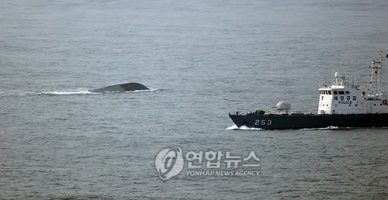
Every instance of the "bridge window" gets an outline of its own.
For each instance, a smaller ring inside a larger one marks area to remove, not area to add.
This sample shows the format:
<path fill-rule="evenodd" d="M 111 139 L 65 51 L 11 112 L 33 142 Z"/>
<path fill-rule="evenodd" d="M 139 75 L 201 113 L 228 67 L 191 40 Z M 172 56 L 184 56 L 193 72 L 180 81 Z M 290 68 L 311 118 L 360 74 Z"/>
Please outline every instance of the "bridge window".
<path fill-rule="evenodd" d="M 337 95 L 338 94 L 337 91 L 334 91 L 334 95 Z"/>
<path fill-rule="evenodd" d="M 338 96 L 334 96 L 334 100 L 338 101 Z"/>
<path fill-rule="evenodd" d="M 356 96 L 353 96 L 353 97 L 354 102 L 357 98 Z"/>
<path fill-rule="evenodd" d="M 340 96 L 340 98 L 343 102 L 344 99 L 344 96 Z"/>
<path fill-rule="evenodd" d="M 331 95 L 331 91 L 325 90 L 321 91 L 320 90 L 320 94 L 325 95 Z"/>
<path fill-rule="evenodd" d="M 345 94 L 344 91 L 339 91 L 340 96 L 341 95 L 344 95 Z"/>
<path fill-rule="evenodd" d="M 346 90 L 346 94 L 349 94 L 351 92 L 347 91 Z"/>
<path fill-rule="evenodd" d="M 352 98 L 349 96 L 347 96 L 347 100 L 350 100 Z"/>

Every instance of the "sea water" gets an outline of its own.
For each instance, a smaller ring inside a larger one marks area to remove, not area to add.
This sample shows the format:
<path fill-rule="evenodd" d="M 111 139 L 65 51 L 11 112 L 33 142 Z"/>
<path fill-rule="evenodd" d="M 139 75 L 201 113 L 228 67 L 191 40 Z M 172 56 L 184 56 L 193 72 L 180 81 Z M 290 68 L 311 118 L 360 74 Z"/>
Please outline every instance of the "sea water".
<path fill-rule="evenodd" d="M 318 88 L 321 84 L 330 84 L 336 71 L 348 74 L 363 86 L 367 86 L 369 70 L 367 66 L 380 50 L 388 48 L 388 2 L 384 0 L 365 1 L 341 0 L 284 1 L 276 0 L 203 0 L 193 1 L 151 0 L 145 1 L 121 0 L 17 1 L 3 0 L 0 7 L 0 199 L 254 199 L 387 199 L 388 173 L 388 129 L 320 129 L 269 131 L 245 128 L 236 130 L 228 116 L 228 112 L 270 109 L 281 100 L 292 104 L 293 109 L 308 112 L 317 112 Z M 228 152 L 234 155 L 246 155 L 252 151 L 260 160 L 260 174 L 253 176 L 188 176 L 186 162 L 182 173 L 162 182 L 155 165 L 156 155 L 163 149 L 178 146 L 184 152 Z M 88 91 L 92 89 L 127 82 L 138 82 L 154 89 L 151 91 L 97 94 Z"/>

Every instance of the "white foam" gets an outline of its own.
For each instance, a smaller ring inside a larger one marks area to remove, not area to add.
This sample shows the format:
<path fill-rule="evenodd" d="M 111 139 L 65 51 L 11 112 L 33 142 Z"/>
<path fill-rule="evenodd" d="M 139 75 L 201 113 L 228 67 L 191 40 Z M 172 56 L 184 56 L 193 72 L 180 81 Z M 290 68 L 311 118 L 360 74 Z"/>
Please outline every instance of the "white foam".
<path fill-rule="evenodd" d="M 97 94 L 99 93 L 95 93 L 85 89 L 77 89 L 75 90 L 64 90 L 44 92 L 37 93 L 35 94 L 42 95 L 86 95 Z"/>
<path fill-rule="evenodd" d="M 158 91 L 158 89 L 148 88 L 150 89 L 143 90 L 139 90 L 129 91 L 125 91 L 128 92 L 149 92 Z"/>
<path fill-rule="evenodd" d="M 323 128 L 319 128 L 319 130 L 335 130 L 340 128 L 337 126 L 330 126 Z"/>
<path fill-rule="evenodd" d="M 263 129 L 251 127 L 248 127 L 244 125 L 245 126 L 238 127 L 237 125 L 233 125 L 231 126 L 226 128 L 226 130 L 255 130 L 255 131 L 259 130 L 263 130 Z"/>
<path fill-rule="evenodd" d="M 226 130 L 237 130 L 240 128 L 236 127 L 238 126 L 234 124 L 234 125 L 231 126 L 226 128 Z"/>
<path fill-rule="evenodd" d="M 36 93 L 34 94 L 43 95 L 91 95 L 102 94 L 104 93 L 97 92 L 93 92 L 88 89 L 76 89 L 74 90 L 59 90 L 55 91 L 43 92 Z M 155 89 L 151 88 L 146 90 L 142 90 L 126 91 L 127 92 L 135 92 L 133 93 L 142 92 L 151 92 L 156 91 L 159 89 Z M 118 93 L 120 92 L 113 91 L 110 93 Z"/>
<path fill-rule="evenodd" d="M 327 126 L 329 127 L 319 128 L 304 128 L 300 130 L 305 131 L 309 131 L 314 130 L 312 131 L 317 130 L 343 130 L 352 129 L 352 127 L 345 127 L 331 126 Z"/>

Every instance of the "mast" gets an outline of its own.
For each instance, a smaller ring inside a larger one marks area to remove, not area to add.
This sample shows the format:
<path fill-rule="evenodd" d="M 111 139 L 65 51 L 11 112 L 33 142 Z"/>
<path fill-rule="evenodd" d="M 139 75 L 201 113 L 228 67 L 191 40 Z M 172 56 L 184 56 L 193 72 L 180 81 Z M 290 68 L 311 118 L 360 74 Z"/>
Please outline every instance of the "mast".
<path fill-rule="evenodd" d="M 371 69 L 370 78 L 369 92 L 369 96 L 374 97 L 380 99 L 382 94 L 381 87 L 381 79 L 383 60 L 383 52 L 381 49 L 379 58 L 377 60 L 373 60 L 370 66 L 368 67 Z"/>

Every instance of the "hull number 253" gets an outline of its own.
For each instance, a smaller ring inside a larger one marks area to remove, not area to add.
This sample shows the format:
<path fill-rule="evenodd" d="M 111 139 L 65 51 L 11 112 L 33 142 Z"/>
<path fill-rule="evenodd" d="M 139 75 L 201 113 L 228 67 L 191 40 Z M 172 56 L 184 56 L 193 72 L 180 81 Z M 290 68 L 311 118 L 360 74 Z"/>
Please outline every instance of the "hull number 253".
<path fill-rule="evenodd" d="M 255 125 L 258 126 L 267 126 L 265 125 L 269 126 L 272 125 L 272 120 L 260 119 L 262 120 L 258 119 L 256 120 L 255 121 Z"/>

